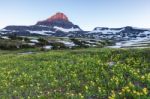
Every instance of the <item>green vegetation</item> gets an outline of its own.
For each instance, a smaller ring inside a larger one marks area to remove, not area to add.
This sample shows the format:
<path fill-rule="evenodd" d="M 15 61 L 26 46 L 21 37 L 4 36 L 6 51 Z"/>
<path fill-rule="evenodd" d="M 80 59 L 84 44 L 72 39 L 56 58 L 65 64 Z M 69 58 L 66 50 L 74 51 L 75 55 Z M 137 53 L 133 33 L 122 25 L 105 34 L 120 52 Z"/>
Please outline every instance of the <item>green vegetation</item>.
<path fill-rule="evenodd" d="M 22 41 L 18 40 L 10 40 L 4 39 L 0 39 L 0 49 L 5 50 L 13 50 L 27 48 L 34 48 L 34 46 L 32 46 Z"/>
<path fill-rule="evenodd" d="M 45 37 L 24 37 L 13 35 L 9 35 L 11 36 L 6 37 L 8 36 L 0 37 L 0 49 L 3 50 L 18 50 L 23 49 L 27 48 L 25 49 L 34 48 L 41 48 L 42 51 L 53 49 L 54 50 L 67 49 L 71 49 L 88 48 L 101 48 L 109 45 L 113 45 L 114 43 L 113 41 L 107 40 L 95 40 L 79 38 L 67 38 Z M 47 49 L 45 47 L 47 46 L 51 46 L 51 48 Z"/>
<path fill-rule="evenodd" d="M 79 50 L 69 50 L 53 51 L 22 55 L 23 54 L 18 54 L 7 51 L 0 51 L 0 95 L 1 99 L 61 99 L 108 99 L 106 98 L 113 99 L 122 99 L 126 97 L 126 99 L 149 99 L 150 97 L 150 54 L 150 49 L 81 49 Z"/>
<path fill-rule="evenodd" d="M 86 45 L 86 42 L 81 40 L 75 39 L 74 38 L 70 40 L 75 44 L 78 45 L 79 48 L 88 48 L 90 46 Z"/>

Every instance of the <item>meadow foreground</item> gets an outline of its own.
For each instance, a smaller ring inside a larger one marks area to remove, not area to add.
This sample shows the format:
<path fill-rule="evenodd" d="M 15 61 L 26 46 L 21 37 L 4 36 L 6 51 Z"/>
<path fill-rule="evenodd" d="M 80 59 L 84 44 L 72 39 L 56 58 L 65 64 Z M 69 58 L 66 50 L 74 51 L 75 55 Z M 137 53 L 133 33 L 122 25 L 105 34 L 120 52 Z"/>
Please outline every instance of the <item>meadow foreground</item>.
<path fill-rule="evenodd" d="M 126 97 L 128 99 L 149 99 L 150 97 L 150 49 L 108 49 L 104 48 L 100 49 L 96 48 L 90 48 L 92 49 L 69 50 L 53 51 L 43 52 L 31 54 L 22 54 L 12 53 L 8 51 L 6 52 L 0 51 L 0 95 L 1 99 L 61 99 L 108 99 L 106 98 L 113 99 L 122 99 Z"/>

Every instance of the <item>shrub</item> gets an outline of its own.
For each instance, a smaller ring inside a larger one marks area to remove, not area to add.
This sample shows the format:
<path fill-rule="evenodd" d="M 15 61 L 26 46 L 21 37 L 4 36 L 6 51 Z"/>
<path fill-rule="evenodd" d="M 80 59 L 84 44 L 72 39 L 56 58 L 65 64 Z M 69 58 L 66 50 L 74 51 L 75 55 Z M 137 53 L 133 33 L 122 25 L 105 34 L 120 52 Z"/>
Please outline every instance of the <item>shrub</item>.
<path fill-rule="evenodd" d="M 24 37 L 24 41 L 26 42 L 30 42 L 30 39 L 26 37 Z"/>
<path fill-rule="evenodd" d="M 35 47 L 27 44 L 22 43 L 21 41 L 15 40 L 7 40 L 1 39 L 0 42 L 0 49 L 5 50 L 14 50 L 24 48 L 32 48 Z"/>
<path fill-rule="evenodd" d="M 36 46 L 32 46 L 28 44 L 23 44 L 22 43 L 21 48 L 34 48 Z"/>
<path fill-rule="evenodd" d="M 80 48 L 88 48 L 89 46 L 85 44 L 86 42 L 85 41 L 81 41 L 77 39 L 73 38 L 69 40 L 73 41 L 72 42 Z"/>
<path fill-rule="evenodd" d="M 8 40 L 4 40 L 2 41 L 1 39 L 0 48 L 0 49 L 5 50 L 11 50 L 18 49 L 20 46 L 19 42 L 18 44 L 15 42 L 9 42 Z"/>
<path fill-rule="evenodd" d="M 15 34 L 13 35 L 14 34 L 8 36 L 8 38 L 10 38 L 12 40 L 23 40 L 23 37 L 17 36 Z"/>
<path fill-rule="evenodd" d="M 43 38 L 39 38 L 38 41 L 39 41 L 38 45 L 43 46 L 49 44 L 47 40 Z"/>
<path fill-rule="evenodd" d="M 55 50 L 60 49 L 66 49 L 68 47 L 64 46 L 66 45 L 60 42 L 54 42 L 49 44 L 52 46 L 52 49 L 57 49 Z"/>

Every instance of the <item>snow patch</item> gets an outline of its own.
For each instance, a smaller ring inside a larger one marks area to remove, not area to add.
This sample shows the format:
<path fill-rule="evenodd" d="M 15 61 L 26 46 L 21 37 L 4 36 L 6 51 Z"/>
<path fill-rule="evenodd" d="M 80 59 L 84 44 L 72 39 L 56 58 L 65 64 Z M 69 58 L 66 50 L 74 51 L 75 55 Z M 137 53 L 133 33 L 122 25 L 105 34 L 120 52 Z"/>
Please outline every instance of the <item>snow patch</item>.
<path fill-rule="evenodd" d="M 52 33 L 56 33 L 52 31 L 34 31 L 26 30 L 32 34 L 36 34 L 45 35 L 50 35 L 46 33 L 48 33 L 48 32 Z"/>
<path fill-rule="evenodd" d="M 54 26 L 55 29 L 63 32 L 70 32 L 81 31 L 79 28 L 73 28 L 73 27 L 69 29 L 67 29 L 60 27 Z"/>
<path fill-rule="evenodd" d="M 43 47 L 43 48 L 47 50 L 52 49 L 52 46 L 48 45 Z"/>
<path fill-rule="evenodd" d="M 112 46 L 108 46 L 108 48 L 118 48 L 131 47 L 145 46 L 148 45 L 150 43 L 150 39 L 146 37 L 145 38 L 137 37 L 136 39 L 125 41 L 121 41 L 116 43 L 116 45 Z"/>
<path fill-rule="evenodd" d="M 6 36 L 2 36 L 1 38 L 6 39 L 10 39 L 10 38 Z"/>
<path fill-rule="evenodd" d="M 107 34 L 112 35 L 113 35 L 124 30 L 124 28 L 120 29 L 121 30 L 108 29 L 101 30 L 101 28 L 99 29 L 100 28 L 97 29 L 87 33 L 88 34 L 93 33 L 97 33 L 106 34 L 109 35 Z"/>
<path fill-rule="evenodd" d="M 76 45 L 72 42 L 63 41 L 59 41 L 59 42 L 64 44 L 65 46 L 70 47 L 72 47 Z"/>
<path fill-rule="evenodd" d="M 39 41 L 37 40 L 29 40 L 34 43 L 39 43 Z"/>

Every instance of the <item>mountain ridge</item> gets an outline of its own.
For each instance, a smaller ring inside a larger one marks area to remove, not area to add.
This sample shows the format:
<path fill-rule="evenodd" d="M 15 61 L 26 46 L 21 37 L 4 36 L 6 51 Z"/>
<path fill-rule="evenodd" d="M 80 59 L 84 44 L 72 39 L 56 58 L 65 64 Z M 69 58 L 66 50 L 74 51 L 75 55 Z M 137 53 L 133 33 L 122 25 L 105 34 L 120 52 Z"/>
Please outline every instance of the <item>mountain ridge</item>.
<path fill-rule="evenodd" d="M 130 26 L 123 27 L 117 28 L 101 27 L 97 27 L 92 30 L 93 31 L 88 31 L 82 30 L 79 26 L 72 23 L 69 19 L 64 13 L 59 12 L 42 21 L 38 21 L 35 25 L 25 26 L 17 26 L 11 25 L 13 26 L 8 26 L 0 30 L 0 34 L 3 35 L 10 35 L 14 34 L 20 36 L 26 36 L 39 35 L 46 36 L 63 37 L 76 37 L 97 39 L 105 39 L 122 40 L 128 40 L 137 38 L 150 37 L 150 29 L 140 28 L 138 28 Z"/>

